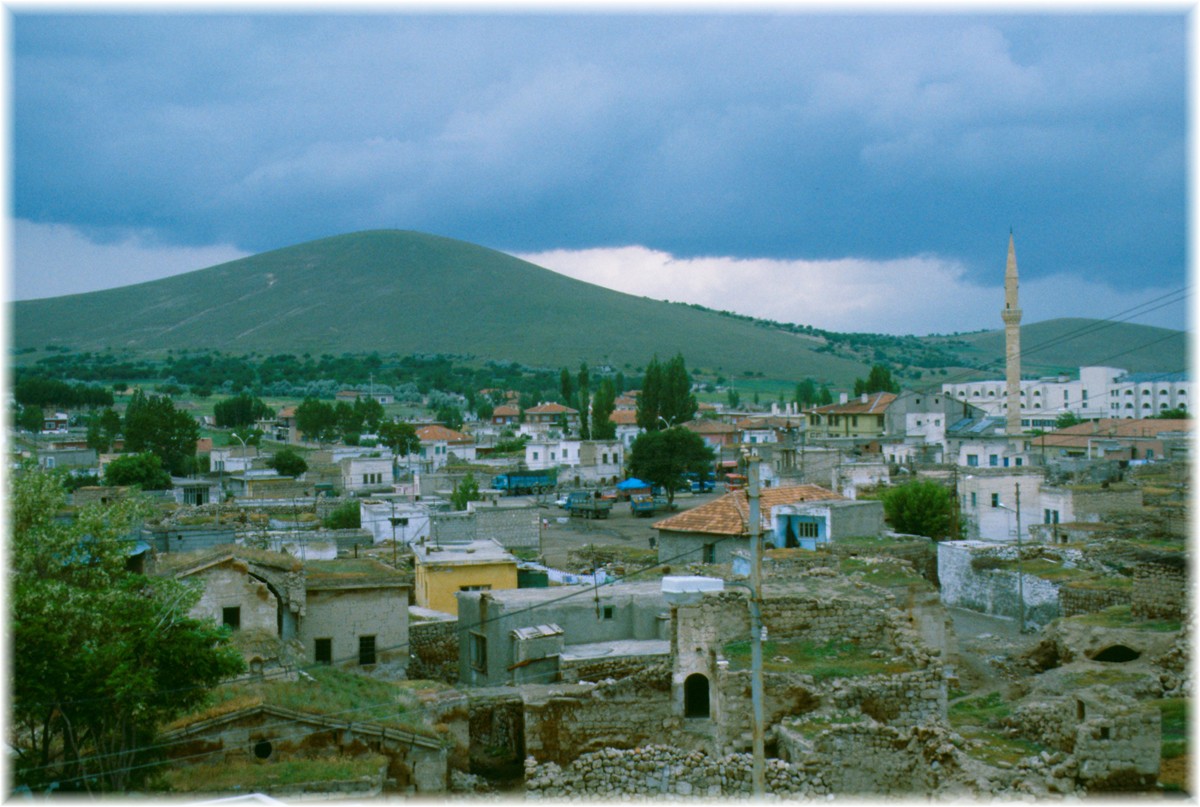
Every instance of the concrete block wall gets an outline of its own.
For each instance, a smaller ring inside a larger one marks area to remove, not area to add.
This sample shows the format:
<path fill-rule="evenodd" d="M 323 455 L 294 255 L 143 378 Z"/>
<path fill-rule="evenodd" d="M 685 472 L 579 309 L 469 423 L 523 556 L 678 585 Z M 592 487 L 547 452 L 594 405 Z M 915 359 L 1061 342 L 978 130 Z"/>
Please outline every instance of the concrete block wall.
<path fill-rule="evenodd" d="M 507 508 L 483 506 L 479 506 L 472 511 L 476 521 L 476 534 L 478 538 L 491 538 L 507 549 L 522 548 L 538 548 L 540 533 L 540 512 L 538 507 Z"/>
<path fill-rule="evenodd" d="M 472 514 L 464 512 L 438 513 L 431 513 L 430 541 L 444 543 L 466 543 L 476 539 L 477 530 L 475 518 Z"/>

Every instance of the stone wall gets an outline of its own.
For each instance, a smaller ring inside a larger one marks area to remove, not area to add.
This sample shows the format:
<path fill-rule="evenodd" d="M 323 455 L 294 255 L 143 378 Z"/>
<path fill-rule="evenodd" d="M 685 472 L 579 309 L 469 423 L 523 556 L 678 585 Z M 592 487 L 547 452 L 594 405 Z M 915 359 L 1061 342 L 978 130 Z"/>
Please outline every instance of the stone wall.
<path fill-rule="evenodd" d="M 523 705 L 520 697 L 514 693 L 495 696 L 471 697 L 469 708 L 469 731 L 470 769 L 472 773 L 494 776 L 511 776 L 520 774 L 525 747 Z"/>
<path fill-rule="evenodd" d="M 1106 588 L 1100 589 L 1068 584 L 1061 587 L 1059 591 L 1059 603 L 1062 616 L 1067 617 L 1098 612 L 1113 605 L 1128 605 L 1131 601 L 1131 591 L 1127 589 Z"/>
<path fill-rule="evenodd" d="M 543 688 L 543 695 L 526 695 L 524 733 L 526 754 L 540 760 L 568 764 L 579 755 L 603 748 L 631 748 L 657 741 L 683 722 L 672 714 L 670 672 L 659 666 L 614 682 L 596 685 L 568 684 Z M 689 740 L 680 734 L 676 739 L 682 744 Z"/>
<path fill-rule="evenodd" d="M 972 562 L 975 558 L 984 557 L 1013 558 L 1017 549 L 1012 546 L 999 546 L 979 541 L 944 541 L 938 545 L 938 570 L 943 602 L 948 606 L 959 607 L 986 614 L 1014 619 L 1018 617 L 1020 605 L 1019 592 L 1023 589 L 1026 624 L 1042 626 L 1060 616 L 1058 586 L 1050 581 L 1031 575 L 1023 575 L 1023 584 L 1016 572 L 1003 569 L 974 569 Z"/>
<path fill-rule="evenodd" d="M 251 576 L 246 565 L 235 560 L 197 573 L 190 578 L 202 581 L 203 587 L 201 598 L 188 615 L 201 619 L 210 619 L 221 625 L 225 608 L 238 608 L 240 617 L 239 629 L 243 631 L 262 630 L 274 636 L 277 632 L 279 601 L 265 583 Z"/>
<path fill-rule="evenodd" d="M 947 687 L 941 665 L 932 665 L 927 668 L 901 674 L 846 679 L 836 682 L 835 687 L 829 694 L 828 702 L 837 709 L 855 709 L 882 723 L 893 725 L 913 725 L 945 717 L 947 710 Z"/>
<path fill-rule="evenodd" d="M 408 678 L 413 679 L 427 679 L 453 684 L 458 680 L 459 654 L 458 621 L 453 619 L 409 622 L 409 653 Z"/>
<path fill-rule="evenodd" d="M 315 643 L 318 638 L 330 638 L 334 665 L 346 667 L 359 666 L 360 637 L 373 636 L 376 659 L 375 667 L 382 672 L 403 676 L 408 662 L 408 587 L 369 589 L 308 589 L 307 614 L 300 624 L 299 637 L 305 647 L 305 658 L 308 663 L 315 662 Z"/>
<path fill-rule="evenodd" d="M 1076 729 L 1075 751 L 1078 767 L 1077 779 L 1092 793 L 1106 792 L 1144 791 L 1151 789 L 1156 782 L 1161 761 L 1161 713 L 1156 709 L 1131 708 L 1120 713 L 1103 715 L 1081 722 Z"/>
<path fill-rule="evenodd" d="M 661 665 L 665 660 L 663 655 L 631 655 L 618 657 L 608 656 L 600 659 L 592 658 L 560 661 L 560 672 L 561 680 L 571 683 L 584 682 L 597 682 L 609 679 L 619 679 Z"/>
<path fill-rule="evenodd" d="M 1178 567 L 1157 563 L 1141 563 L 1134 567 L 1134 580 L 1131 603 L 1131 612 L 1134 617 L 1140 619 L 1177 619 L 1182 617 L 1188 598 L 1186 570 L 1182 563 Z"/>

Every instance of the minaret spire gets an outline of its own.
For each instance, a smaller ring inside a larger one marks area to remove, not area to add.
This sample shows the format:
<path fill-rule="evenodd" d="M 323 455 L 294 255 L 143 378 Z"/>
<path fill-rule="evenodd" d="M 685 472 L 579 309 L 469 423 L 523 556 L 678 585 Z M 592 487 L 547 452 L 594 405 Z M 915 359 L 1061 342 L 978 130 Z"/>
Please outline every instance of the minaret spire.
<path fill-rule="evenodd" d="M 1022 315 L 1018 298 L 1018 275 L 1013 233 L 1010 226 L 1010 235 L 1005 276 L 1005 305 L 1001 313 L 1005 328 L 1006 356 L 1006 398 L 1007 406 L 1006 433 L 1012 435 L 1021 434 L 1020 371 L 1020 323 Z"/>

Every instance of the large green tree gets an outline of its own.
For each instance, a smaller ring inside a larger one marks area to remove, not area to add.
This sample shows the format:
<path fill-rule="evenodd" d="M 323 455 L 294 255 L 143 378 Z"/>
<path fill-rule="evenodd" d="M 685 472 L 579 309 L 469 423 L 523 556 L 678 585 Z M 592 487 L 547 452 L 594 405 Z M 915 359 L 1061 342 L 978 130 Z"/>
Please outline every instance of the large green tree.
<path fill-rule="evenodd" d="M 601 380 L 591 404 L 591 438 L 597 440 L 611 440 L 616 438 L 616 424 L 612 422 L 611 416 L 615 408 L 616 389 L 613 380 L 606 378 Z"/>
<path fill-rule="evenodd" d="M 481 500 L 480 488 L 477 481 L 471 473 L 467 473 L 453 488 L 450 499 L 452 508 L 456 511 L 466 510 L 469 502 Z"/>
<path fill-rule="evenodd" d="M 114 486 L 136 486 L 144 490 L 167 490 L 172 488 L 171 476 L 163 466 L 158 456 L 149 452 L 120 456 L 107 464 L 104 471 L 104 484 Z"/>
<path fill-rule="evenodd" d="M 581 365 L 578 375 L 578 383 L 579 399 L 578 403 L 580 415 L 580 437 L 584 440 L 592 439 L 589 417 L 591 403 L 590 398 L 590 377 L 587 365 L 585 361 Z"/>
<path fill-rule="evenodd" d="M 668 429 L 643 433 L 635 440 L 629 453 L 629 465 L 631 474 L 638 478 L 664 488 L 669 502 L 673 502 L 675 490 L 685 484 L 687 474 L 693 473 L 702 475 L 711 471 L 715 458 L 714 452 L 699 435 L 682 427 L 676 427 Z"/>
<path fill-rule="evenodd" d="M 886 490 L 882 497 L 885 515 L 894 530 L 901 533 L 926 536 L 939 540 L 953 537 L 954 514 L 957 503 L 951 491 L 937 482 L 926 480 L 917 480 Z"/>
<path fill-rule="evenodd" d="M 283 448 L 273 454 L 266 462 L 267 466 L 282 475 L 295 478 L 305 473 L 309 467 L 305 458 L 293 449 L 289 448 Z"/>
<path fill-rule="evenodd" d="M 863 394 L 873 394 L 879 392 L 899 393 L 900 389 L 899 384 L 895 382 L 889 369 L 885 365 L 875 364 L 871 369 L 866 379 L 856 379 L 854 390 L 856 396 Z"/>
<path fill-rule="evenodd" d="M 121 432 L 122 424 L 120 415 L 110 407 L 98 413 L 93 413 L 88 419 L 86 438 L 88 447 L 93 449 L 100 453 L 108 453 Z"/>
<path fill-rule="evenodd" d="M 187 616 L 199 599 L 199 590 L 172 577 L 148 577 L 126 571 L 126 560 L 140 522 L 150 511 L 137 497 L 106 506 L 95 504 L 80 508 L 73 519 L 58 518 L 67 498 L 56 476 L 29 470 L 14 476 L 10 489 L 11 523 L 8 585 L 11 637 L 9 727 L 10 764 L 14 784 L 36 790 L 130 792 L 155 773 L 166 749 L 156 738 L 160 727 L 203 702 L 209 687 L 245 669 L 240 654 L 228 646 L 228 630 L 212 621 Z"/>
<path fill-rule="evenodd" d="M 697 400 L 691 392 L 691 382 L 682 354 L 678 354 L 663 365 L 655 356 L 647 367 L 641 392 L 638 397 L 637 424 L 645 431 L 654 431 L 679 425 L 693 419 L 698 407 Z"/>
<path fill-rule="evenodd" d="M 238 429 L 252 426 L 256 421 L 272 416 L 274 411 L 260 399 L 247 392 L 242 392 L 235 396 L 219 402 L 214 405 L 214 419 L 217 427 Z"/>
<path fill-rule="evenodd" d="M 163 464 L 172 475 L 183 475 L 192 472 L 196 449 L 196 443 L 200 435 L 199 425 L 191 415 L 176 409 L 170 398 L 165 396 L 147 396 L 139 389 L 132 398 L 126 409 L 124 427 L 124 447 L 127 452 L 137 453 L 150 451 L 160 458 Z"/>
<path fill-rule="evenodd" d="M 400 422 L 385 422 L 378 428 L 378 433 L 381 444 L 391 449 L 396 457 L 404 457 L 418 453 L 420 449 L 420 440 L 413 425 L 408 423 Z"/>
<path fill-rule="evenodd" d="M 310 397 L 303 400 L 296 410 L 296 424 L 299 431 L 304 435 L 320 444 L 332 441 L 336 439 L 339 427 L 337 413 L 332 404 Z"/>

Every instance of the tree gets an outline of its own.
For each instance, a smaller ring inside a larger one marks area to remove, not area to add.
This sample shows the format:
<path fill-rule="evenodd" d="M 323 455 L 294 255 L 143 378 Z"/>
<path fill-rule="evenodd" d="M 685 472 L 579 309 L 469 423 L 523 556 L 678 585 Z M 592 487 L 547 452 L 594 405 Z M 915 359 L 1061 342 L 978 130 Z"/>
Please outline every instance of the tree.
<path fill-rule="evenodd" d="M 572 404 L 574 393 L 573 383 L 570 371 L 564 366 L 560 372 L 560 391 L 563 405 L 569 406 Z"/>
<path fill-rule="evenodd" d="M 420 449 L 420 440 L 416 432 L 415 427 L 408 423 L 400 422 L 385 422 L 379 427 L 378 432 L 381 444 L 390 448 L 397 457 L 404 457 L 418 453 Z"/>
<path fill-rule="evenodd" d="M 1187 419 L 1191 416 L 1186 409 L 1178 408 L 1173 409 L 1163 410 L 1158 414 L 1153 417 L 1157 419 Z"/>
<path fill-rule="evenodd" d="M 104 481 L 106 485 L 119 486 L 137 486 L 144 490 L 169 490 L 173 486 L 169 472 L 163 468 L 162 463 L 158 456 L 149 452 L 122 456 L 108 463 L 104 472 Z"/>
<path fill-rule="evenodd" d="M 121 430 L 121 419 L 119 414 L 111 408 L 106 408 L 102 412 L 96 413 L 89 417 L 87 429 L 87 446 L 95 450 L 99 453 L 108 453 Z"/>
<path fill-rule="evenodd" d="M 606 378 L 601 381 L 592 403 L 591 420 L 591 438 L 598 440 L 611 440 L 616 438 L 616 424 L 612 422 L 611 417 L 615 407 L 616 390 L 612 380 Z"/>
<path fill-rule="evenodd" d="M 298 430 L 303 434 L 320 444 L 333 441 L 337 437 L 338 427 L 338 420 L 334 407 L 328 403 L 310 397 L 303 400 L 296 410 L 296 422 Z"/>
<path fill-rule="evenodd" d="M 645 432 L 652 432 L 660 430 L 663 426 L 659 419 L 660 415 L 660 397 L 663 374 L 659 359 L 655 355 L 647 367 L 643 378 L 642 387 L 637 399 L 636 420 L 637 425 Z"/>
<path fill-rule="evenodd" d="M 329 512 L 322 522 L 327 529 L 357 529 L 361 527 L 361 509 L 358 501 L 348 500 Z"/>
<path fill-rule="evenodd" d="M 247 392 L 243 392 L 235 396 L 219 402 L 214 405 L 214 419 L 217 427 L 238 429 L 252 426 L 256 421 L 271 416 L 274 412 L 263 401 Z"/>
<path fill-rule="evenodd" d="M 580 422 L 580 437 L 584 440 L 592 439 L 589 420 L 590 416 L 590 385 L 589 372 L 586 362 L 582 362 L 579 370 L 578 379 Z"/>
<path fill-rule="evenodd" d="M 45 423 L 44 415 L 40 406 L 32 405 L 22 406 L 18 405 L 19 408 L 16 413 L 16 424 L 21 428 L 32 433 L 37 434 L 42 430 Z"/>
<path fill-rule="evenodd" d="M 451 496 L 451 503 L 453 510 L 458 511 L 466 510 L 468 502 L 477 501 L 481 499 L 479 486 L 472 473 L 468 473 L 454 486 Z"/>
<path fill-rule="evenodd" d="M 832 394 L 827 386 L 823 385 L 820 390 L 817 401 L 817 406 L 822 406 L 831 405 L 833 402 Z"/>
<path fill-rule="evenodd" d="M 727 399 L 727 405 L 732 409 L 736 409 L 740 407 L 741 401 L 740 395 L 736 389 L 732 386 L 727 389 L 726 397 Z"/>
<path fill-rule="evenodd" d="M 132 398 L 126 410 L 124 428 L 124 450 L 135 453 L 149 451 L 157 455 L 170 473 L 181 476 L 191 471 L 196 449 L 196 443 L 200 435 L 199 425 L 191 415 L 176 409 L 170 398 L 163 396 L 147 396 L 139 389 Z"/>
<path fill-rule="evenodd" d="M 647 367 L 642 390 L 638 397 L 637 424 L 645 431 L 655 431 L 684 423 L 693 419 L 697 410 L 697 401 L 690 391 L 691 385 L 682 354 L 678 354 L 663 366 L 655 356 Z"/>
<path fill-rule="evenodd" d="M 811 378 L 806 378 L 797 384 L 794 399 L 800 409 L 803 410 L 807 409 L 816 404 L 818 396 L 815 381 Z"/>
<path fill-rule="evenodd" d="M 682 427 L 675 427 L 670 429 L 643 433 L 634 442 L 629 453 L 629 466 L 632 475 L 665 489 L 668 501 L 673 503 L 675 490 L 686 482 L 686 474 L 692 473 L 703 475 L 711 469 L 715 459 L 713 451 L 700 436 Z"/>
<path fill-rule="evenodd" d="M 306 460 L 297 452 L 290 448 L 283 448 L 270 457 L 266 462 L 267 466 L 275 470 L 281 475 L 295 478 L 305 473 L 308 468 Z"/>
<path fill-rule="evenodd" d="M 445 404 L 439 407 L 435 413 L 435 419 L 449 429 L 457 430 L 462 428 L 463 424 L 463 416 L 461 410 L 457 407 L 449 404 Z"/>
<path fill-rule="evenodd" d="M 166 749 L 157 739 L 160 727 L 197 706 L 217 682 L 244 671 L 241 655 L 228 645 L 229 629 L 187 615 L 199 600 L 200 590 L 170 576 L 150 577 L 125 571 L 128 548 L 137 535 L 137 525 L 151 510 L 138 496 L 110 505 L 91 504 L 80 509 L 72 522 L 57 518 L 67 499 L 57 478 L 44 472 L 28 471 L 14 476 L 10 493 L 11 513 L 9 588 L 11 642 L 10 703 L 12 770 L 15 783 L 36 790 L 130 792 L 159 770 L 155 765 Z"/>
<path fill-rule="evenodd" d="M 858 396 L 864 393 L 869 394 L 880 392 L 898 393 L 900 389 L 898 384 L 893 379 L 890 371 L 886 366 L 879 364 L 874 364 L 871 369 L 866 380 L 856 379 L 853 393 Z"/>
<path fill-rule="evenodd" d="M 1060 414 L 1056 417 L 1055 424 L 1055 429 L 1063 429 L 1083 423 L 1083 419 L 1075 413 L 1067 411 Z"/>
<path fill-rule="evenodd" d="M 953 513 L 958 504 L 950 490 L 936 482 L 926 480 L 911 482 L 886 490 L 882 497 L 886 518 L 896 532 L 926 536 L 938 540 L 952 538 Z"/>

